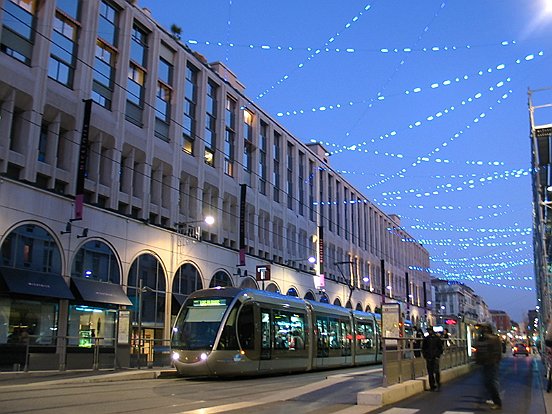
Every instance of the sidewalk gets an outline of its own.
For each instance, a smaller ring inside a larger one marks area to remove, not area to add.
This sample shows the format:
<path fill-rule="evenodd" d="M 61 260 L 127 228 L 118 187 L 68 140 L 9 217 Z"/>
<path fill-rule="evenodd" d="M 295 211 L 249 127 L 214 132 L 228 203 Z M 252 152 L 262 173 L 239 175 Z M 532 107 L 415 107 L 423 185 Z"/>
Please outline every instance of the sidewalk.
<path fill-rule="evenodd" d="M 107 382 L 148 379 L 167 378 L 176 377 L 176 371 L 172 366 L 152 369 L 145 368 L 141 369 L 121 369 L 117 370 L 109 369 L 104 369 L 95 371 L 89 370 L 48 371 L 37 371 L 25 372 L 21 371 L 15 372 L 0 372 L 0 387 L 37 384 L 47 382 L 57 384 L 74 383 Z"/>

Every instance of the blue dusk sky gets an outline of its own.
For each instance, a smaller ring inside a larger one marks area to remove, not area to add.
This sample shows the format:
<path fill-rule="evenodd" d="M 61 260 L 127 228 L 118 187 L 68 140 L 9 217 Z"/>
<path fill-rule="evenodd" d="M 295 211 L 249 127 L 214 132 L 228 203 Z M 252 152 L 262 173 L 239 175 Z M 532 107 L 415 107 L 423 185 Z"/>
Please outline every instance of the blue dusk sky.
<path fill-rule="evenodd" d="M 402 226 L 431 252 L 433 276 L 466 283 L 485 299 L 491 308 L 505 310 L 519 323 L 536 304 L 532 246 L 532 212 L 530 134 L 528 91 L 552 87 L 552 5 L 543 0 L 279 0 L 204 0 L 200 1 L 138 0 L 138 6 L 150 9 L 153 18 L 168 30 L 173 23 L 182 28 L 181 40 L 213 62 L 222 61 L 246 87 L 245 95 L 274 118 L 301 142 L 320 141 L 331 154 L 329 164 L 386 213 L 400 215 Z M 534 104 L 552 103 L 552 89 L 533 94 Z M 552 111 L 536 110 L 536 124 L 552 124 Z"/>

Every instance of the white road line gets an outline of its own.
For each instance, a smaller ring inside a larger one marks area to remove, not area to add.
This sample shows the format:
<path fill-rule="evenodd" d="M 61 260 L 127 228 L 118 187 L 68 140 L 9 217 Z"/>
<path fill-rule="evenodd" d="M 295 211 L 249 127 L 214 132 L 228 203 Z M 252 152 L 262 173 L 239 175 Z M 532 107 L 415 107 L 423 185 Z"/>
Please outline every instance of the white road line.
<path fill-rule="evenodd" d="M 385 411 L 380 414 L 414 414 L 419 412 L 420 411 L 419 409 L 401 408 L 392 408 L 390 409 Z"/>
<path fill-rule="evenodd" d="M 321 381 L 293 389 L 284 390 L 253 401 L 247 401 L 216 406 L 181 412 L 180 414 L 212 414 L 256 406 L 279 401 L 283 401 L 295 398 L 301 395 L 320 390 L 322 388 L 328 387 L 335 384 L 349 380 L 345 377 L 341 378 L 333 377 Z"/>

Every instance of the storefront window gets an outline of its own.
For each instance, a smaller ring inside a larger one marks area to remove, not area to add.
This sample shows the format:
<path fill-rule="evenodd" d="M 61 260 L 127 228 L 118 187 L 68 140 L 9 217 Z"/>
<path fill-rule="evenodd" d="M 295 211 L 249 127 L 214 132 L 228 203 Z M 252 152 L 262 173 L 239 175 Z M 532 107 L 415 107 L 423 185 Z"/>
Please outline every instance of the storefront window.
<path fill-rule="evenodd" d="M 100 346 L 115 346 L 115 323 L 117 314 L 116 310 L 88 306 L 80 305 L 71 305 L 69 311 L 68 334 L 68 344 L 71 346 L 76 346 L 84 348 L 88 348 L 92 347 L 97 339 Z"/>
<path fill-rule="evenodd" d="M 42 302 L 1 297 L 0 300 L 0 344 L 28 344 L 51 345 L 55 344 L 57 334 L 58 320 L 57 322 L 58 306 L 54 303 Z"/>

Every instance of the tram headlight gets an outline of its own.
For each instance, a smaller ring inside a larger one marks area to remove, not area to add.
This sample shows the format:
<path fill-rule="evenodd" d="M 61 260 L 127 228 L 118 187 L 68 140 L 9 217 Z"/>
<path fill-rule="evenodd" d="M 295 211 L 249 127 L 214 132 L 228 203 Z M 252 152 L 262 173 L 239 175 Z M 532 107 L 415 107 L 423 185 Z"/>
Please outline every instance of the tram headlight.
<path fill-rule="evenodd" d="M 178 352 L 173 352 L 171 356 L 171 359 L 174 361 L 178 361 L 180 358 L 180 356 Z"/>
<path fill-rule="evenodd" d="M 201 361 L 206 361 L 208 357 L 208 354 L 206 353 L 201 353 L 200 358 Z"/>

